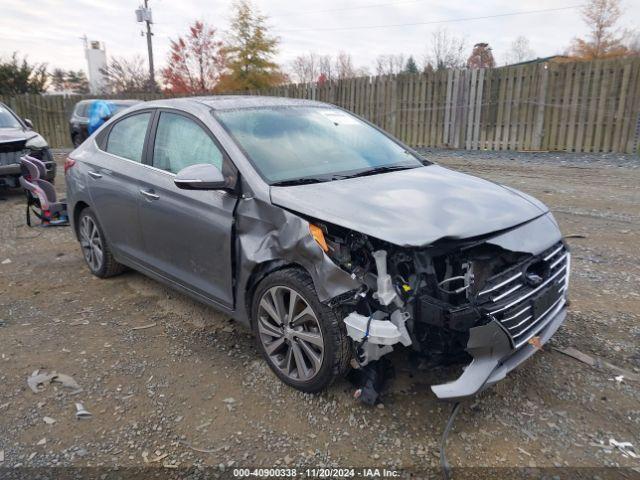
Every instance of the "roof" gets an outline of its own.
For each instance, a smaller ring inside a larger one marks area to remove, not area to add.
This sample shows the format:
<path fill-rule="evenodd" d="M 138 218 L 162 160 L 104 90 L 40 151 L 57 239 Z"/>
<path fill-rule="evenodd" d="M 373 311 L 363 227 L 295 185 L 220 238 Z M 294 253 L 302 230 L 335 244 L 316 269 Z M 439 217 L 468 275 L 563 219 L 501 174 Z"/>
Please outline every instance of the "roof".
<path fill-rule="evenodd" d="M 505 66 L 511 67 L 515 66 L 519 66 L 533 64 L 537 64 L 551 62 L 565 61 L 571 58 L 563 55 L 553 55 L 546 57 L 540 57 L 533 59 L 512 64 L 506 65 Z"/>
<path fill-rule="evenodd" d="M 216 110 L 224 110 L 250 108 L 265 107 L 309 106 L 329 106 L 328 104 L 316 101 L 310 100 L 280 97 L 245 95 L 220 95 L 216 96 L 189 97 L 189 99 L 206 105 Z"/>
<path fill-rule="evenodd" d="M 313 107 L 336 108 L 333 105 L 317 101 L 291 98 L 266 96 L 236 95 L 220 95 L 218 96 L 181 97 L 157 99 L 138 104 L 133 108 L 138 109 L 151 108 L 192 108 L 197 106 L 218 111 L 244 109 L 266 107 L 291 107 L 302 106 Z"/>

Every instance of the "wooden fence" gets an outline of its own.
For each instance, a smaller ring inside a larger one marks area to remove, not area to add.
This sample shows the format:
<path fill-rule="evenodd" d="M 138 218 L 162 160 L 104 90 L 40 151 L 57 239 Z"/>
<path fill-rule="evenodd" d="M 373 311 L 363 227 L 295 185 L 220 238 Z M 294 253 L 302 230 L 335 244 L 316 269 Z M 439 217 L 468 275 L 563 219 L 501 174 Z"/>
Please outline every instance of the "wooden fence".
<path fill-rule="evenodd" d="M 338 105 L 366 118 L 414 147 L 428 147 L 501 150 L 540 150 L 582 152 L 637 152 L 640 133 L 640 58 L 592 62 L 535 64 L 479 70 L 446 70 L 423 74 L 353 78 L 319 84 L 293 84 L 248 93 L 320 100 Z M 23 96 L 0 100 L 15 108 L 18 113 L 33 120 L 34 124 L 54 146 L 69 146 L 68 117 L 73 105 L 80 97 L 55 97 Z M 144 95 L 145 99 L 156 98 L 160 95 Z"/>
<path fill-rule="evenodd" d="M 638 147 L 640 124 L 640 59 L 567 63 L 544 63 L 492 69 L 438 71 L 426 74 L 355 78 L 320 85 L 312 84 L 290 85 L 253 93 L 312 99 L 333 103 L 356 113 L 378 125 L 412 146 L 500 150 L 544 150 L 578 152 L 635 152 Z"/>

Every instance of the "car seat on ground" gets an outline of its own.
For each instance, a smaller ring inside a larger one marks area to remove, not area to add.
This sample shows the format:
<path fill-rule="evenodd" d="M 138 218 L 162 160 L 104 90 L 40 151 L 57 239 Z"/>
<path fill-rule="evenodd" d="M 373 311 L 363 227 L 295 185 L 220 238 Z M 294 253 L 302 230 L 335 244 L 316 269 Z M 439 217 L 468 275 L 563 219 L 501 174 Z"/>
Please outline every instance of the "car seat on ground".
<path fill-rule="evenodd" d="M 43 162 L 30 156 L 26 155 L 20 158 L 22 170 L 22 174 L 19 179 L 20 185 L 25 189 L 27 197 L 26 220 L 28 226 L 31 226 L 31 213 L 41 220 L 41 226 L 49 226 L 68 225 L 67 206 L 64 199 L 58 200 L 55 188 L 51 183 L 41 178 L 46 172 L 46 168 Z"/>

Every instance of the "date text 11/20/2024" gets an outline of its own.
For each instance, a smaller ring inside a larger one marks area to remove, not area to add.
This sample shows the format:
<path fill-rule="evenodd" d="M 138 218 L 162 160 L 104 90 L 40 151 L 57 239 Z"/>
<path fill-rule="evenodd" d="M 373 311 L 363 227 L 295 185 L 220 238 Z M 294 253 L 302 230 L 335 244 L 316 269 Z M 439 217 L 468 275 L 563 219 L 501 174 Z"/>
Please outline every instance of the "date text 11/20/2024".
<path fill-rule="evenodd" d="M 290 468 L 237 468 L 232 470 L 234 478 L 248 478 L 253 477 L 266 478 L 270 477 L 277 478 L 294 478 L 298 477 L 305 478 L 391 478 L 399 477 L 400 472 L 395 470 L 391 470 L 384 468 L 306 468 L 302 469 Z"/>

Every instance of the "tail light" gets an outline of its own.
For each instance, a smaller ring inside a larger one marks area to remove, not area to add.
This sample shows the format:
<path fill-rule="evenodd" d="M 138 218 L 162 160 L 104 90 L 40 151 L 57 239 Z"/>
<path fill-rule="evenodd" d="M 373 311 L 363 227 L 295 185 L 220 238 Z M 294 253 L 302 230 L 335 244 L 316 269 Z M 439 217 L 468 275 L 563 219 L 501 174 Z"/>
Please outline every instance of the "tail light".
<path fill-rule="evenodd" d="M 76 163 L 76 161 L 70 157 L 67 157 L 64 164 L 64 173 L 67 174 L 68 170 L 73 167 Z"/>

